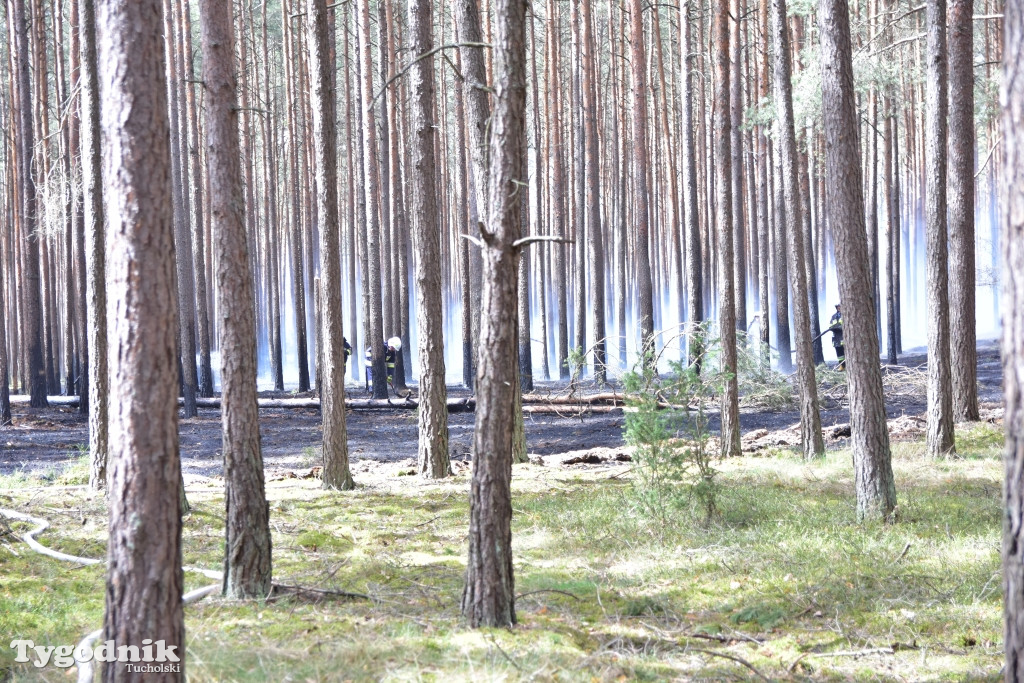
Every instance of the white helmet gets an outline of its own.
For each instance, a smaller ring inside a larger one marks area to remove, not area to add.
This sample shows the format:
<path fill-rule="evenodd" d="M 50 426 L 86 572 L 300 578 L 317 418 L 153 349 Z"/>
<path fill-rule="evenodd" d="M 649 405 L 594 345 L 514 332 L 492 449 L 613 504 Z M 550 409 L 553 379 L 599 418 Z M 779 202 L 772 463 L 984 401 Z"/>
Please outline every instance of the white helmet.
<path fill-rule="evenodd" d="M 400 351 L 402 348 L 402 343 L 400 337 L 393 337 L 387 340 L 387 346 L 394 348 L 396 351 Z"/>

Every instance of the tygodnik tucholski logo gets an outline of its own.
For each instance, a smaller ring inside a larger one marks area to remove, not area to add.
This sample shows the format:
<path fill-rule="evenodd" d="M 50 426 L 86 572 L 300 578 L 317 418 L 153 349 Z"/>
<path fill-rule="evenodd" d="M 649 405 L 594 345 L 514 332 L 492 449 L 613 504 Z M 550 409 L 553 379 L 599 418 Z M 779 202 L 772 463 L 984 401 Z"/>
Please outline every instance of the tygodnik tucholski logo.
<path fill-rule="evenodd" d="M 59 668 L 68 668 L 79 662 L 87 662 L 92 661 L 125 663 L 128 672 L 136 673 L 181 672 L 180 658 L 175 652 L 178 646 L 167 646 L 164 640 L 153 641 L 149 639 L 143 639 L 141 647 L 134 645 L 123 645 L 117 646 L 113 640 L 108 640 L 95 647 L 53 646 L 35 645 L 32 640 L 20 639 L 11 642 L 10 647 L 16 650 L 15 661 L 23 663 L 31 662 L 38 669 L 50 664 Z"/>

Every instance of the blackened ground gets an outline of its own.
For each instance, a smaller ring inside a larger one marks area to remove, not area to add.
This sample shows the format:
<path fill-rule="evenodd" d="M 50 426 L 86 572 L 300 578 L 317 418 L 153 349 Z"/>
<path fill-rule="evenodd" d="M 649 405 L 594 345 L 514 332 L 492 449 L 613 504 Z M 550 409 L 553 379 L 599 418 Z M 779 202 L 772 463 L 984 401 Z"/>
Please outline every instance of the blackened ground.
<path fill-rule="evenodd" d="M 59 407 L 37 410 L 20 403 L 13 406 L 15 426 L 0 429 L 0 474 L 54 472 L 87 452 L 87 421 L 75 408 Z M 572 408 L 565 408 L 566 418 L 555 414 L 526 415 L 527 448 L 531 454 L 548 455 L 597 447 L 613 447 L 623 444 L 623 415 L 618 412 L 572 417 Z M 318 450 L 322 438 L 319 412 L 314 409 L 288 409 L 261 409 L 260 422 L 265 465 L 268 469 L 305 471 L 320 463 Z M 349 410 L 347 423 L 351 461 L 394 462 L 416 457 L 417 427 L 415 410 L 398 409 L 385 411 Z M 180 422 L 182 464 L 186 475 L 219 476 L 222 466 L 220 413 L 215 409 L 200 409 L 198 417 Z M 1002 374 L 997 343 L 988 341 L 978 343 L 979 400 L 989 403 L 1002 403 Z M 757 429 L 777 430 L 789 427 L 800 420 L 797 408 L 778 410 L 745 409 L 741 414 L 741 426 L 744 433 Z M 464 460 L 471 451 L 474 414 L 453 412 L 449 419 L 451 456 Z M 923 390 L 894 392 L 886 398 L 889 417 L 924 414 L 927 402 Z M 849 419 L 845 401 L 826 400 L 822 416 L 823 427 L 846 423 Z M 913 350 L 900 357 L 901 368 L 923 368 L 927 358 L 923 350 Z M 539 382 L 537 393 L 554 396 L 565 391 L 564 382 Z M 469 395 L 463 387 L 449 387 L 449 397 Z M 351 386 L 348 394 L 352 399 L 366 396 L 359 387 Z M 718 430 L 717 416 L 711 415 L 713 432 Z M 599 387 L 583 385 L 584 391 L 597 391 Z"/>

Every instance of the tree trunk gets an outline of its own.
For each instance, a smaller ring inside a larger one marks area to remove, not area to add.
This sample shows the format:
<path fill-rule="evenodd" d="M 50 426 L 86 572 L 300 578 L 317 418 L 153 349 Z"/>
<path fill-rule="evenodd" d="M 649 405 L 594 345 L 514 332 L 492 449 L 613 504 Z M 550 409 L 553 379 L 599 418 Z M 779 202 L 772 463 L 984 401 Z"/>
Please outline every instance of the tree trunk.
<path fill-rule="evenodd" d="M 411 212 L 415 270 L 420 400 L 419 412 L 418 471 L 425 478 L 441 478 L 451 475 L 448 446 L 448 420 L 443 337 L 440 232 L 434 170 L 435 76 L 433 57 L 415 61 L 412 68 L 410 86 L 411 96 L 412 208 Z M 431 0 L 408 0 L 408 16 L 412 53 L 417 56 L 427 54 L 433 47 Z"/>
<path fill-rule="evenodd" d="M 176 648 L 176 656 L 184 659 L 183 578 L 181 567 L 181 479 L 178 449 L 178 410 L 177 303 L 174 287 L 174 230 L 171 192 L 168 108 L 160 0 L 107 0 L 97 4 L 98 72 L 104 75 L 102 122 L 105 145 L 104 196 L 108 206 L 108 282 L 113 306 L 110 312 L 110 405 L 114 407 L 110 427 L 111 457 L 109 539 L 107 557 L 106 610 L 103 637 L 122 645 L 140 647 L 151 640 Z M 183 664 L 179 672 L 153 673 L 129 672 L 123 663 L 108 663 L 102 672 L 104 681 L 179 681 L 185 678 Z"/>
<path fill-rule="evenodd" d="M 89 420 L 90 488 L 97 490 L 106 486 L 108 445 L 108 413 L 107 314 L 105 280 L 105 223 L 102 188 L 97 59 L 94 3 L 90 0 L 76 0 L 79 4 L 82 78 L 81 83 L 82 135 L 81 146 L 86 268 L 87 326 L 89 368 L 90 416 Z"/>
<path fill-rule="evenodd" d="M 726 456 L 739 455 L 741 451 L 738 398 L 736 332 L 736 317 L 733 262 L 732 198 L 730 88 L 730 61 L 729 12 L 728 5 L 724 2 L 715 7 L 713 31 L 715 83 L 714 123 L 717 133 L 715 140 L 715 175 L 717 220 L 719 243 L 719 315 L 722 371 L 727 373 L 722 397 L 721 440 L 722 454 Z"/>
<path fill-rule="evenodd" d="M 39 267 L 40 261 L 40 237 L 37 231 L 37 214 L 36 189 L 33 177 L 34 140 L 30 80 L 30 56 L 28 32 L 28 19 L 25 14 L 25 0 L 12 0 L 8 7 L 13 6 L 14 41 L 11 46 L 14 56 L 18 85 L 20 121 L 18 138 L 19 178 L 22 206 L 21 236 L 23 240 L 21 266 L 21 287 L 23 308 L 22 341 L 26 349 L 31 408 L 47 407 L 47 377 L 43 354 L 43 329 L 42 298 Z"/>
<path fill-rule="evenodd" d="M 296 349 L 298 368 L 298 392 L 309 392 L 309 371 L 303 248 L 302 233 L 302 220 L 300 204 L 299 151 L 298 127 L 299 111 L 296 70 L 298 60 L 295 54 L 294 38 L 291 32 L 291 9 L 288 5 L 287 0 L 283 0 L 281 7 L 284 28 L 283 41 L 285 45 L 285 87 L 288 111 L 287 141 L 289 172 L 290 220 L 290 249 L 293 304 L 296 328 Z"/>
<path fill-rule="evenodd" d="M 199 356 L 198 373 L 198 394 L 203 397 L 211 397 L 214 391 L 211 354 L 211 340 L 208 283 L 206 272 L 206 245 L 204 237 L 205 213 L 203 203 L 202 166 L 199 151 L 198 107 L 195 96 L 195 82 L 190 7 L 187 1 L 176 0 L 177 10 L 181 19 L 180 31 L 182 40 L 181 51 L 184 61 L 183 72 L 188 131 L 188 164 L 191 171 L 191 218 L 195 218 L 191 223 L 192 250 L 195 255 L 197 334 Z M 187 179 L 188 175 L 183 169 L 183 177 Z"/>
<path fill-rule="evenodd" d="M 591 279 L 590 308 L 594 317 L 594 375 L 597 384 L 605 384 L 607 377 L 605 311 L 605 277 L 603 230 L 601 215 L 600 159 L 599 154 L 597 98 L 597 60 L 591 0 L 583 0 L 580 5 L 583 34 L 582 84 L 586 179 L 584 179 L 587 205 L 587 241 Z M 583 279 L 583 272 L 577 275 Z"/>
<path fill-rule="evenodd" d="M 975 197 L 974 174 L 975 134 L 974 115 L 973 0 L 949 0 L 949 165 L 948 169 L 951 279 L 950 306 L 951 360 L 954 418 L 958 421 L 978 421 L 975 295 Z"/>
<path fill-rule="evenodd" d="M 822 59 L 827 215 L 834 237 L 839 292 L 843 306 L 853 454 L 858 518 L 889 519 L 896 506 L 896 493 L 892 469 L 879 359 L 879 352 L 865 226 L 861 171 L 856 139 L 851 133 L 857 125 L 848 6 L 846 0 L 821 0 L 819 13 Z"/>
<path fill-rule="evenodd" d="M 314 139 L 314 168 L 316 176 L 316 191 L 317 215 L 322 222 L 319 229 L 321 302 L 320 348 L 322 385 L 320 389 L 323 436 L 323 488 L 346 490 L 355 487 L 349 469 L 345 415 L 345 357 L 343 343 L 343 319 L 341 301 L 341 279 L 338 220 L 335 98 L 331 75 L 334 65 L 330 60 L 327 39 L 327 12 L 325 0 L 309 0 L 306 9 L 306 21 L 311 87 L 312 130 Z"/>
<path fill-rule="evenodd" d="M 741 141 L 743 117 L 742 97 L 743 83 L 741 64 L 741 41 L 740 20 L 743 14 L 740 0 L 730 0 L 731 12 L 730 67 L 731 71 L 729 108 L 731 123 L 730 135 L 732 222 L 733 235 L 733 270 L 735 305 L 736 309 L 735 324 L 737 331 L 745 333 L 747 326 L 746 299 L 746 265 L 744 235 L 744 229 L 742 141 Z"/>
<path fill-rule="evenodd" d="M 207 166 L 210 182 L 210 211 L 214 228 L 219 319 L 218 340 L 221 363 L 223 445 L 225 492 L 225 549 L 223 595 L 233 598 L 265 598 L 271 590 L 271 540 L 269 528 L 269 507 L 265 495 L 256 387 L 256 331 L 248 239 L 241 203 L 236 198 L 243 197 L 239 141 L 236 65 L 231 5 L 217 0 L 201 0 L 200 7 L 206 119 Z"/>
<path fill-rule="evenodd" d="M 177 81 L 181 76 L 175 67 L 175 47 L 173 21 L 170 0 L 164 0 L 164 30 L 167 94 L 169 109 L 171 182 L 175 237 L 177 296 L 179 311 L 179 345 L 183 398 L 183 414 L 186 419 L 198 416 L 196 401 L 198 389 L 196 358 L 194 266 L 189 218 L 184 206 L 184 186 L 182 182 L 181 133 L 181 121 L 177 91 Z"/>
<path fill-rule="evenodd" d="M 946 192 L 947 174 L 947 114 L 948 110 L 946 36 L 946 0 L 928 0 L 926 4 L 927 42 L 926 81 L 926 223 L 928 330 L 927 453 L 933 457 L 955 452 L 951 384 L 947 245 L 948 237 Z"/>
<path fill-rule="evenodd" d="M 521 206 L 516 185 L 526 182 L 526 54 L 525 27 L 527 3 L 522 0 L 495 0 L 496 29 L 494 38 L 495 108 L 491 121 L 489 200 L 488 221 L 484 230 L 482 311 L 477 378 L 478 416 L 474 437 L 474 457 L 470 504 L 469 554 L 461 609 L 471 626 L 510 627 L 516 623 L 511 537 L 512 506 L 510 484 L 513 449 L 515 379 L 512 359 L 515 352 L 518 247 L 513 244 L 520 237 Z"/>
<path fill-rule="evenodd" d="M 373 108 L 373 77 L 369 9 L 369 0 L 359 0 L 357 8 L 357 31 L 362 83 L 362 134 L 365 177 L 367 252 L 367 268 L 363 273 L 365 290 L 368 301 L 368 328 L 369 338 L 366 342 L 371 352 L 373 374 L 372 393 L 374 398 L 384 398 L 388 397 L 384 352 L 384 338 L 381 287 L 381 269 L 379 202 L 380 169 L 375 151 L 376 119 Z"/>
<path fill-rule="evenodd" d="M 824 455 L 811 336 L 811 323 L 809 309 L 803 233 L 804 225 L 799 194 L 798 163 L 792 95 L 790 59 L 790 44 L 787 26 L 786 0 L 772 0 L 772 32 L 774 44 L 774 89 L 781 162 L 783 171 L 781 181 L 787 207 L 789 260 L 794 306 L 794 317 L 801 414 L 801 439 L 804 458 L 809 459 Z"/>
<path fill-rule="evenodd" d="M 704 322 L 701 246 L 698 210 L 696 164 L 694 143 L 693 90 L 693 81 L 692 28 L 693 21 L 691 3 L 687 0 L 681 7 L 681 29 L 680 48 L 683 67 L 682 92 L 683 118 L 682 127 L 683 181 L 683 212 L 685 229 L 687 301 L 690 326 L 688 353 L 690 363 L 699 372 L 703 361 L 704 345 L 701 331 L 696 327 Z"/>
<path fill-rule="evenodd" d="M 653 363 L 655 350 L 652 275 L 649 248 L 650 214 L 648 181 L 649 165 L 648 154 L 646 56 L 643 23 L 643 0 L 630 0 L 630 29 L 632 80 L 633 177 L 635 192 L 635 277 L 638 290 L 638 324 L 640 336 L 640 355 L 644 363 Z"/>
<path fill-rule="evenodd" d="M 1001 349 L 1006 410 L 1004 422 L 1005 436 L 1004 464 L 1005 468 L 1002 558 L 1005 627 L 1004 632 L 1005 663 L 1004 681 L 1014 683 L 1024 680 L 1024 197 L 1019 190 L 1024 184 L 1024 1 L 1008 0 L 1005 4 L 1005 42 L 1003 58 L 1003 74 L 1000 97 L 1005 150 L 999 201 L 1001 206 L 1002 282 L 1001 299 L 1003 318 Z"/>

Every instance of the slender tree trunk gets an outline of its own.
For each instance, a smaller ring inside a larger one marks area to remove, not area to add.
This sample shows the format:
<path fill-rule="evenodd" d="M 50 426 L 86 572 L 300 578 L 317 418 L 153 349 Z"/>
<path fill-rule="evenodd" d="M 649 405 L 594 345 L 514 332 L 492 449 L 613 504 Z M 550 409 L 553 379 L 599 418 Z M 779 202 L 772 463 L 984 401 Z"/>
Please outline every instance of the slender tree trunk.
<path fill-rule="evenodd" d="M 1005 155 L 1000 189 L 1002 264 L 1002 361 L 1006 410 L 1004 422 L 1005 435 L 1003 500 L 1004 506 L 1002 553 L 1004 608 L 1004 639 L 1005 657 L 1004 680 L 1008 683 L 1024 681 L 1024 197 L 1019 190 L 1024 184 L 1024 1 L 1008 0 L 1005 4 L 1005 40 L 1000 98 L 1002 109 L 1001 123 L 1004 134 Z"/>
<path fill-rule="evenodd" d="M 173 21 L 170 0 L 164 0 L 164 29 L 167 94 L 169 107 L 171 180 L 177 266 L 177 297 L 179 309 L 180 338 L 179 345 L 184 403 L 183 414 L 185 418 L 197 417 L 198 413 L 196 401 L 198 386 L 196 357 L 194 266 L 188 215 L 184 207 L 184 190 L 181 172 L 182 165 L 180 139 L 181 122 L 177 92 L 177 81 L 180 77 L 175 66 L 175 47 Z"/>
<path fill-rule="evenodd" d="M 522 202 L 518 198 L 518 185 L 526 182 L 526 52 L 525 27 L 527 3 L 522 0 L 495 0 L 496 31 L 494 40 L 495 108 L 491 121 L 489 201 L 488 223 L 482 232 L 484 265 L 481 326 L 477 378 L 477 422 L 474 438 L 473 478 L 471 482 L 469 552 L 461 609 L 471 626 L 512 627 L 516 622 L 511 537 L 512 504 L 510 486 L 513 446 L 515 387 L 514 367 L 510 360 L 515 354 L 515 316 L 517 276 L 518 247 L 513 245 L 520 235 Z"/>
<path fill-rule="evenodd" d="M 861 171 L 856 139 L 850 133 L 857 125 L 848 6 L 846 0 L 820 0 L 819 15 L 822 57 L 827 216 L 835 238 L 835 254 L 840 295 L 843 307 L 855 482 L 858 518 L 889 519 L 896 506 L 896 492 L 892 469 L 879 360 L 879 354 L 864 217 Z"/>
<path fill-rule="evenodd" d="M 649 162 L 648 158 L 647 93 L 646 56 L 642 14 L 643 10 L 643 0 L 630 0 L 630 30 L 632 78 L 632 113 L 633 147 L 632 154 L 635 203 L 635 247 L 636 263 L 635 278 L 638 291 L 638 320 L 641 355 L 645 363 L 652 363 L 655 351 L 652 276 L 649 248 L 650 214 L 650 199 L 648 185 Z"/>
<path fill-rule="evenodd" d="M 98 72 L 103 74 L 102 124 L 105 142 L 104 197 L 109 207 L 107 257 L 112 306 L 109 314 L 110 342 L 111 459 L 109 537 L 107 556 L 106 608 L 103 639 L 141 648 L 144 642 L 163 642 L 184 659 L 183 578 L 181 567 L 181 479 L 178 449 L 178 409 L 177 302 L 174 289 L 175 251 L 171 188 L 167 89 L 161 29 L 161 0 L 106 0 L 97 3 Z M 110 662 L 103 668 L 104 681 L 184 681 L 184 664 L 178 672 L 156 673 L 129 672 L 123 663 Z"/>
<path fill-rule="evenodd" d="M 25 10 L 25 0 L 9 0 L 8 11 L 12 13 L 14 40 L 12 47 L 18 84 L 20 121 L 18 138 L 19 176 L 22 212 L 21 233 L 23 242 L 22 249 L 20 286 L 23 304 L 22 341 L 26 349 L 31 408 L 47 407 L 47 377 L 43 354 L 43 327 L 42 298 L 39 267 L 40 261 L 40 237 L 36 229 L 37 216 L 36 189 L 33 177 L 34 141 L 31 99 L 30 74 L 29 28 Z"/>
<path fill-rule="evenodd" d="M 733 265 L 734 291 L 736 311 L 735 324 L 737 331 L 745 333 L 747 326 L 746 299 L 746 260 L 745 253 L 742 160 L 742 126 L 743 122 L 742 101 L 743 81 L 741 67 L 741 42 L 740 19 L 743 13 L 740 0 L 731 0 L 730 47 L 731 52 L 730 63 L 731 73 L 729 103 L 731 126 L 730 132 L 732 221 L 733 237 Z"/>
<path fill-rule="evenodd" d="M 90 488 L 97 490 L 106 486 L 108 443 L 108 409 L 107 316 L 105 281 L 105 223 L 102 189 L 97 59 L 94 2 L 90 0 L 77 0 L 79 5 L 82 76 L 81 80 L 82 136 L 82 173 L 85 241 L 87 316 L 87 338 L 89 361 L 90 418 L 89 422 Z"/>
<path fill-rule="evenodd" d="M 789 260 L 793 291 L 797 365 L 801 410 L 801 439 L 804 458 L 809 459 L 824 455 L 811 336 L 811 325 L 808 302 L 803 233 L 804 225 L 799 195 L 798 164 L 792 96 L 789 35 L 787 24 L 786 0 L 772 0 L 772 32 L 774 44 L 774 99 L 777 111 L 777 128 L 783 171 L 781 181 L 787 207 Z"/>
<path fill-rule="evenodd" d="M 195 86 L 190 5 L 187 1 L 176 0 L 178 12 L 181 19 L 181 34 L 183 43 L 181 53 L 184 59 L 183 83 L 188 129 L 188 159 L 191 176 L 191 224 L 192 249 L 195 257 L 196 308 L 199 359 L 198 370 L 198 392 L 201 397 L 211 397 L 214 391 L 211 354 L 211 339 L 208 282 L 206 271 L 206 245 L 204 237 L 205 218 L 202 175 L 202 167 L 199 150 L 199 132 Z M 183 170 L 183 178 L 189 175 Z"/>
<path fill-rule="evenodd" d="M 978 421 L 975 295 L 975 198 L 974 173 L 975 133 L 974 117 L 973 0 L 949 0 L 949 176 L 950 268 L 951 280 L 950 303 L 951 360 L 954 418 L 959 421 Z"/>
<path fill-rule="evenodd" d="M 550 120 L 552 154 L 550 158 L 551 195 L 550 202 L 552 213 L 552 234 L 563 240 L 567 237 L 565 210 L 565 183 L 563 159 L 564 154 L 561 118 L 558 54 L 558 10 L 554 0 L 548 0 L 548 15 L 552 24 L 549 29 L 548 78 L 548 109 Z M 567 244 L 557 243 L 553 246 L 554 256 L 554 272 L 558 321 L 557 340 L 557 361 L 560 379 L 568 379 L 568 339 L 566 258 Z"/>
<path fill-rule="evenodd" d="M 282 21 L 284 28 L 285 87 L 288 112 L 287 141 L 290 189 L 290 248 L 293 302 L 296 328 L 296 348 L 298 367 L 298 392 L 309 392 L 309 371 L 306 317 L 306 302 L 302 230 L 301 200 L 299 172 L 300 142 L 297 135 L 299 112 L 296 69 L 298 60 L 295 55 L 295 41 L 290 29 L 291 23 L 291 10 L 287 0 L 282 0 Z"/>
<path fill-rule="evenodd" d="M 946 45 L 946 0 L 927 0 L 926 5 L 927 22 L 926 109 L 926 226 L 928 317 L 928 418 L 927 451 L 930 456 L 942 456 L 955 451 L 954 439 L 950 347 L 947 244 L 948 237 L 946 191 L 947 175 L 947 143 L 948 79 Z"/>
<path fill-rule="evenodd" d="M 696 327 L 704 322 L 701 246 L 698 210 L 698 181 L 696 175 L 693 105 L 694 94 L 693 81 L 694 76 L 693 61 L 696 56 L 693 52 L 692 27 L 693 20 L 691 2 L 687 0 L 681 5 L 681 35 L 680 39 L 681 61 L 683 65 L 682 90 L 683 119 L 682 124 L 683 186 L 683 211 L 685 231 L 686 259 L 687 308 L 689 312 L 690 331 L 688 352 L 690 364 L 699 372 L 703 361 L 704 345 L 703 336 Z"/>
<path fill-rule="evenodd" d="M 585 151 L 587 218 L 587 241 L 591 278 L 590 307 L 594 317 L 594 376 L 598 384 L 606 383 L 607 376 L 605 309 L 605 275 L 603 229 L 601 217 L 600 157 L 598 136 L 597 85 L 598 73 L 591 0 L 582 0 L 581 5 L 581 18 L 583 25 L 583 71 L 582 78 Z M 577 275 L 583 279 L 582 272 Z"/>
<path fill-rule="evenodd" d="M 384 354 L 383 314 L 381 292 L 381 267 L 379 201 L 380 170 L 375 150 L 376 119 L 373 108 L 373 77 L 369 9 L 369 0 L 359 0 L 357 9 L 358 39 L 362 84 L 362 134 L 365 170 L 366 222 L 368 264 L 363 274 L 368 300 L 369 315 L 368 322 L 369 337 L 367 344 L 371 351 L 373 378 L 373 398 L 387 398 L 388 394 Z"/>
<path fill-rule="evenodd" d="M 440 231 L 434 170 L 435 150 L 434 142 L 435 114 L 435 73 L 433 57 L 417 60 L 413 65 L 410 82 L 412 118 L 412 175 L 412 219 L 416 292 L 420 399 L 419 408 L 418 472 L 425 478 L 441 478 L 451 475 L 448 446 L 448 422 L 442 320 L 442 287 L 441 282 Z M 433 47 L 431 0 L 408 0 L 408 20 L 413 56 L 427 54 Z"/>
<path fill-rule="evenodd" d="M 741 451 L 738 398 L 736 332 L 735 284 L 733 268 L 732 176 L 731 163 L 730 68 L 729 8 L 724 2 L 715 7 L 713 20 L 715 92 L 714 123 L 717 134 L 715 141 L 715 177 L 720 266 L 719 271 L 719 316 L 722 372 L 727 373 L 722 398 L 721 421 L 721 442 L 722 454 L 728 456 L 739 455 Z"/>
<path fill-rule="evenodd" d="M 7 336 L 6 327 L 6 308 L 4 304 L 4 288 L 0 288 L 0 427 L 10 425 L 12 421 L 9 393 L 10 381 L 8 370 Z M 5 266 L 4 259 L 0 256 L 0 282 L 5 282 L 4 277 Z"/>

